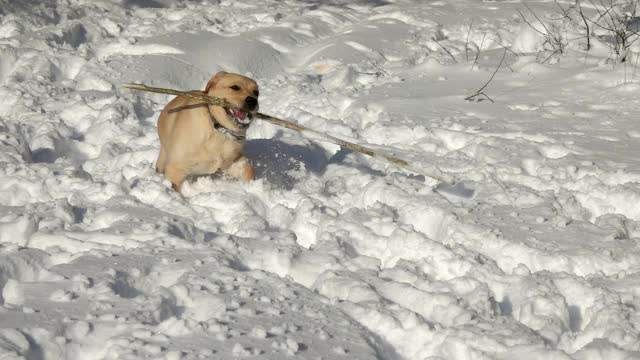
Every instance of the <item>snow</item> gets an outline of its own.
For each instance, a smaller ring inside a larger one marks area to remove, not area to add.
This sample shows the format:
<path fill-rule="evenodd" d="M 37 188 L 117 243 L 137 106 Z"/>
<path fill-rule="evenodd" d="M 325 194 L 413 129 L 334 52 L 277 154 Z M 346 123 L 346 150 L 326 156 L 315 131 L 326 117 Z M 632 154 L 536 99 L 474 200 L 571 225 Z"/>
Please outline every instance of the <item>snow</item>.
<path fill-rule="evenodd" d="M 634 43 L 624 64 L 617 61 L 601 28 L 588 53 L 578 25 L 559 19 L 555 2 L 527 4 L 540 19 L 528 19 L 538 29 L 556 26 L 569 42 L 563 54 L 551 55 L 548 43 L 517 14 L 532 15 L 520 2 L 436 1 L 287 1 L 50 0 L 39 2 L 0 1 L 0 242 L 0 359 L 231 359 L 235 358 L 368 359 L 640 359 L 640 147 L 637 57 L 640 49 Z M 260 111 L 412 161 L 417 169 L 437 169 L 460 182 L 454 188 L 365 156 L 257 120 L 249 130 L 246 154 L 256 166 L 259 180 L 244 184 L 219 176 L 193 178 L 179 195 L 153 168 L 159 148 L 155 121 L 170 96 L 126 90 L 121 84 L 131 82 L 181 89 L 200 89 L 214 73 L 223 69 L 254 77 L 260 85 Z M 495 101 L 464 101 L 490 78 L 504 54 L 505 62 L 484 92 Z M 592 5 L 582 4 L 588 17 L 597 14 Z"/>

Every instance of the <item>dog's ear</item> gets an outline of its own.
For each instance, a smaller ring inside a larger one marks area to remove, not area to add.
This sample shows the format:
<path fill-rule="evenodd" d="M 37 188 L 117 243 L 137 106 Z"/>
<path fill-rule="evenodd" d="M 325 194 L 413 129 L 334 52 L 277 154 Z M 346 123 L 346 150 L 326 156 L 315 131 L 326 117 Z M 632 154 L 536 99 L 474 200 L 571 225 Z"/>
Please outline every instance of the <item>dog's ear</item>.
<path fill-rule="evenodd" d="M 212 88 L 216 86 L 217 82 L 225 75 L 228 74 L 227 72 L 223 71 L 219 71 L 214 77 L 209 80 L 204 90 L 205 94 L 209 92 Z"/>

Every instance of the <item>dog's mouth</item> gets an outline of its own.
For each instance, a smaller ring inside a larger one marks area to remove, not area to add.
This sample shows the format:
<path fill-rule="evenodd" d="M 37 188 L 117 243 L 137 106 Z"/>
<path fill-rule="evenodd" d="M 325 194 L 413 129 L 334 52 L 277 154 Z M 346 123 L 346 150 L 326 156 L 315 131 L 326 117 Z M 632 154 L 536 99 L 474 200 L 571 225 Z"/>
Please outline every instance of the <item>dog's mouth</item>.
<path fill-rule="evenodd" d="M 226 110 L 227 114 L 234 122 L 240 129 L 244 129 L 249 126 L 253 118 L 253 114 L 238 109 L 228 108 Z"/>

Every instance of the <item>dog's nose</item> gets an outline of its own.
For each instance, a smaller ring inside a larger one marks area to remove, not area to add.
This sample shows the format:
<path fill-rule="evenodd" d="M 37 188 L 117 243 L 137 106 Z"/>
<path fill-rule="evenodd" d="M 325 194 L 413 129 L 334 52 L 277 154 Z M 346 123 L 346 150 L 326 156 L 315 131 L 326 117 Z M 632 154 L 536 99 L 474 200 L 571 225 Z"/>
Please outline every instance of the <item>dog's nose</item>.
<path fill-rule="evenodd" d="M 251 96 L 247 96 L 245 100 L 245 107 L 249 110 L 255 110 L 258 104 L 258 99 L 254 97 Z"/>

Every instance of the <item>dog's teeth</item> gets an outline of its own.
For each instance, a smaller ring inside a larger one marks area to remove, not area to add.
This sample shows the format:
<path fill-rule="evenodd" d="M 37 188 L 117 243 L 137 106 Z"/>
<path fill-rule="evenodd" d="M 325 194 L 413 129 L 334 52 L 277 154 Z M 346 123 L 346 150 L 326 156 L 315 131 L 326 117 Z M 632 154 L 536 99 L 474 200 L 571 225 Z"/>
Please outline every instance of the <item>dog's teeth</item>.
<path fill-rule="evenodd" d="M 227 109 L 227 113 L 231 119 L 237 123 L 237 124 L 246 126 L 250 124 L 252 120 L 252 114 L 250 113 L 235 109 Z"/>

